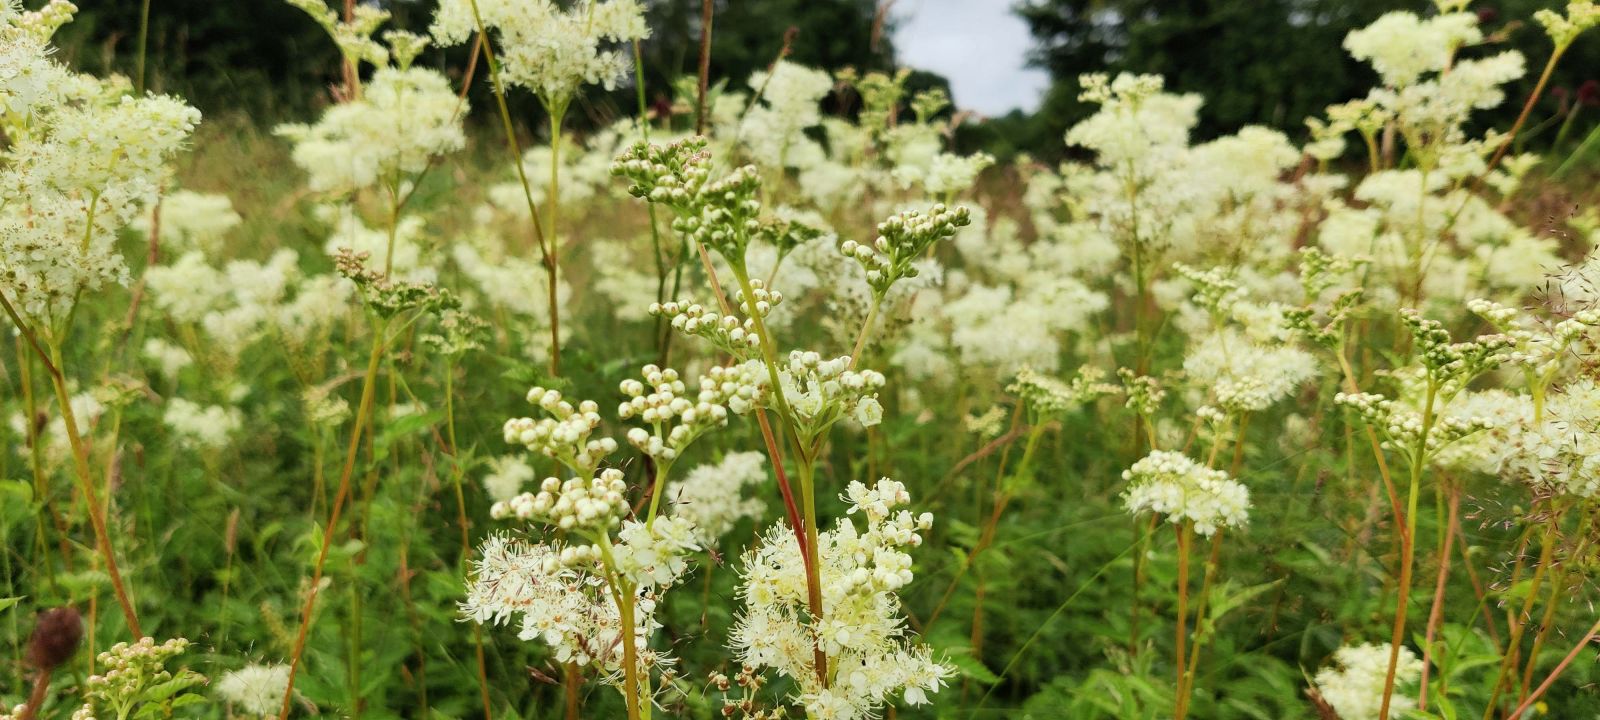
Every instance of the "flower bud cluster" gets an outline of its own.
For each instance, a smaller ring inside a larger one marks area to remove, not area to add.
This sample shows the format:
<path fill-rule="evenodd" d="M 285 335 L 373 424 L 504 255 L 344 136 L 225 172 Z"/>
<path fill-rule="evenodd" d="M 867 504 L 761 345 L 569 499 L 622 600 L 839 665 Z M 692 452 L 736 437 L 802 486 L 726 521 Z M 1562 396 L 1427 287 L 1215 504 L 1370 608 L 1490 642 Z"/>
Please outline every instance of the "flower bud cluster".
<path fill-rule="evenodd" d="M 687 212 L 698 196 L 701 188 L 709 178 L 710 154 L 706 149 L 707 141 L 705 137 L 695 136 L 662 146 L 640 141 L 616 158 L 609 169 L 612 175 L 630 181 L 628 192 L 635 197 L 666 206 L 680 212 Z"/>
<path fill-rule="evenodd" d="M 1434 455 L 1443 448 L 1469 435 L 1493 428 L 1495 424 L 1491 419 L 1474 416 L 1464 417 L 1440 414 L 1437 410 L 1431 420 L 1424 418 L 1423 413 L 1403 407 L 1394 401 L 1375 393 L 1337 393 L 1334 399 L 1336 404 L 1351 408 L 1366 422 L 1387 437 L 1385 445 L 1401 450 L 1409 456 L 1415 452 L 1426 431 L 1426 443 L 1422 448 L 1423 458 L 1411 457 L 1412 462 L 1421 462 Z"/>
<path fill-rule="evenodd" d="M 1247 522 L 1250 504 L 1248 487 L 1230 478 L 1226 472 L 1205 467 L 1179 452 L 1153 451 L 1124 471 L 1121 477 L 1131 484 L 1124 494 L 1125 508 L 1134 515 L 1147 511 L 1165 515 L 1171 523 L 1192 522 L 1196 533 L 1210 537 L 1220 528 L 1240 527 Z"/>
<path fill-rule="evenodd" d="M 935 242 L 954 236 L 957 229 L 971 223 L 970 213 L 965 207 L 949 208 L 942 204 L 935 204 L 926 211 L 906 211 L 891 217 L 878 225 L 878 237 L 870 244 L 858 243 L 852 240 L 841 239 L 838 246 L 840 253 L 859 262 L 866 272 L 869 285 L 876 296 L 882 297 L 897 280 L 918 276 L 919 272 L 914 265 Z"/>
<path fill-rule="evenodd" d="M 1564 48 L 1570 45 L 1578 35 L 1600 23 L 1600 6 L 1591 0 L 1573 0 L 1568 3 L 1565 15 L 1549 9 L 1541 9 L 1534 13 L 1535 21 L 1542 26 L 1556 47 Z"/>
<path fill-rule="evenodd" d="M 1153 415 L 1165 399 L 1167 392 L 1156 378 L 1137 374 L 1129 368 L 1119 368 L 1117 372 L 1123 383 L 1123 390 L 1127 396 L 1126 407 L 1142 415 Z"/>
<path fill-rule="evenodd" d="M 1114 384 L 1102 382 L 1106 375 L 1101 368 L 1086 365 L 1080 368 L 1077 374 L 1069 383 L 1026 367 L 1019 371 L 1014 381 L 1007 387 L 1007 391 L 1015 395 L 1039 418 L 1054 417 L 1078 408 L 1102 396 L 1123 392 L 1122 388 Z"/>
<path fill-rule="evenodd" d="M 718 348 L 740 359 L 749 359 L 760 347 L 760 338 L 753 319 L 742 320 L 732 315 L 723 315 L 694 302 L 682 301 L 672 301 L 665 303 L 652 303 L 648 311 L 651 316 L 666 318 L 673 328 L 686 334 L 705 338 Z"/>
<path fill-rule="evenodd" d="M 1505 356 L 1505 361 L 1540 376 L 1553 373 L 1574 345 L 1592 333 L 1595 327 L 1600 326 L 1600 312 L 1590 309 L 1580 310 L 1552 325 L 1525 316 L 1519 310 L 1480 298 L 1468 302 L 1468 309 L 1483 318 L 1513 340 L 1513 347 Z"/>
<path fill-rule="evenodd" d="M 603 458 L 617 450 L 618 443 L 610 437 L 590 438 L 602 422 L 597 403 L 583 400 L 575 409 L 557 390 L 535 387 L 528 390 L 527 399 L 549 413 L 550 417 L 535 419 L 526 417 L 508 419 L 503 428 L 506 443 L 523 445 L 532 451 L 557 460 L 564 465 L 581 474 L 593 473 Z"/>
<path fill-rule="evenodd" d="M 730 403 L 745 413 L 760 399 L 760 375 L 753 367 L 714 368 L 710 375 L 701 377 L 697 394 L 691 400 L 686 384 L 673 369 L 648 365 L 643 368 L 644 383 L 630 378 L 620 383 L 620 392 L 629 398 L 618 406 L 618 417 L 623 420 L 637 419 L 651 428 L 636 427 L 629 430 L 627 437 L 630 444 L 661 462 L 671 462 L 704 432 L 727 424 Z"/>
<path fill-rule="evenodd" d="M 495 503 L 491 509 L 491 515 L 497 519 L 512 517 L 543 522 L 565 531 L 588 531 L 607 532 L 620 524 L 621 520 L 630 510 L 625 495 L 627 487 L 622 471 L 609 467 L 590 479 L 574 478 L 563 481 L 549 476 L 544 480 L 538 493 L 522 493 L 507 501 Z M 574 555 L 570 558 L 563 554 L 562 561 L 580 562 L 585 558 Z"/>
<path fill-rule="evenodd" d="M 1439 384 L 1445 397 L 1457 393 L 1474 378 L 1501 365 L 1515 342 L 1512 337 L 1504 334 L 1484 335 L 1470 341 L 1452 343 L 1449 333 L 1440 322 L 1422 317 L 1415 309 L 1401 310 L 1401 322 L 1410 329 L 1417 348 L 1419 360 L 1431 379 Z"/>
<path fill-rule="evenodd" d="M 448 291 L 437 288 L 430 283 L 402 281 L 368 267 L 370 253 L 354 251 L 348 248 L 340 248 L 334 258 L 337 271 L 355 284 L 365 305 L 382 318 L 390 318 L 411 310 L 435 314 L 457 309 L 461 306 L 460 300 Z"/>
<path fill-rule="evenodd" d="M 710 155 L 705 149 L 707 142 L 704 137 L 693 137 L 662 147 L 641 141 L 619 156 L 612 164 L 611 174 L 631 181 L 627 191 L 634 196 L 667 206 L 677 214 L 672 229 L 736 262 L 742 262 L 749 239 L 768 231 L 760 217 L 761 206 L 758 198 L 760 175 L 754 166 L 740 166 L 718 180 L 710 180 Z"/>
<path fill-rule="evenodd" d="M 785 399 L 803 433 L 814 438 L 842 419 L 850 416 L 867 428 L 882 421 L 882 408 L 877 399 L 877 391 L 887 383 L 884 375 L 874 370 L 850 370 L 851 359 L 848 355 L 826 360 L 815 351 L 791 351 L 787 368 L 779 373 Z"/>
<path fill-rule="evenodd" d="M 755 301 L 753 308 L 749 298 L 745 297 L 744 293 L 741 289 L 736 295 L 736 300 L 740 311 L 751 317 L 758 315 L 764 318 L 770 314 L 771 310 L 783 302 L 783 295 L 778 290 L 767 290 L 763 281 L 759 279 L 751 279 L 752 295 Z"/>
<path fill-rule="evenodd" d="M 191 642 L 180 637 L 158 644 L 149 636 L 132 643 L 120 642 L 98 655 L 96 666 L 100 673 L 88 677 L 84 684 L 83 695 L 86 702 L 73 714 L 73 718 L 93 720 L 97 709 L 118 717 L 142 717 L 155 716 L 156 706 L 182 699 L 194 700 L 184 694 L 185 689 L 205 684 L 206 677 L 188 670 L 171 671 L 165 667 L 167 662 L 186 651 Z"/>

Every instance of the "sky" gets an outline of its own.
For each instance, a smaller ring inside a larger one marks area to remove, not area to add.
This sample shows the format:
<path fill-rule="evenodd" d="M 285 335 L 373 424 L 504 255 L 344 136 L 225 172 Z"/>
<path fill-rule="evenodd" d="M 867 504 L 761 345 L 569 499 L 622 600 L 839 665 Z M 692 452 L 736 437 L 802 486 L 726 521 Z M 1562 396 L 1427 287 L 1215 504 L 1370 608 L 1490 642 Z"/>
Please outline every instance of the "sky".
<path fill-rule="evenodd" d="M 1013 109 L 1035 110 L 1050 79 L 1044 71 L 1026 67 L 1026 53 L 1034 45 L 1025 22 L 1010 11 L 1014 0 L 896 0 L 891 13 L 897 22 L 893 38 L 901 64 L 941 74 L 950 80 L 955 106 L 992 116 L 1002 115 Z"/>

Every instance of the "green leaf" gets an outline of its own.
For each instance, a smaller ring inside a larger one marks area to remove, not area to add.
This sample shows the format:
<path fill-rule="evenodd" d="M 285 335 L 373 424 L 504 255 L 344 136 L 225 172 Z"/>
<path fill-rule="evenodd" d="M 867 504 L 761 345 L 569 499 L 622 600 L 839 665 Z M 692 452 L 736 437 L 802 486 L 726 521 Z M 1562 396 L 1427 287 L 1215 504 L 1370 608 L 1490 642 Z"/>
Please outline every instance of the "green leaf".
<path fill-rule="evenodd" d="M 1230 584 L 1221 588 L 1224 597 L 1213 603 L 1208 614 L 1210 621 L 1214 623 L 1230 612 L 1246 604 L 1253 599 L 1266 592 L 1284 583 L 1284 579 L 1273 581 L 1243 588 L 1229 593 Z"/>
<path fill-rule="evenodd" d="M 16 596 L 18 597 L 0 598 L 0 612 L 3 612 L 19 604 L 22 599 L 27 596 Z"/>
<path fill-rule="evenodd" d="M 986 685 L 990 685 L 999 681 L 999 677 L 992 672 L 980 659 L 972 655 L 970 648 L 949 648 L 944 651 L 945 655 L 943 659 L 956 668 L 961 676 Z"/>

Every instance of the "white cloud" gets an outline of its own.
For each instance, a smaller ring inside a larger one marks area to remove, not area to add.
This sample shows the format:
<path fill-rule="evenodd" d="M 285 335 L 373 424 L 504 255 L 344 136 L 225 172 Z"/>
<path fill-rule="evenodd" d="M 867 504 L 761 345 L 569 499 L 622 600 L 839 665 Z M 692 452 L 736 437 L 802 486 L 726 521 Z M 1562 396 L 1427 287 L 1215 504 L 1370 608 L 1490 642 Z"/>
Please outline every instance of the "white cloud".
<path fill-rule="evenodd" d="M 989 115 L 1001 115 L 1013 109 L 1035 110 L 1050 81 L 1046 72 L 1026 66 L 1026 53 L 1034 44 L 1025 22 L 1011 11 L 1012 0 L 896 0 L 892 13 L 897 22 L 893 38 L 901 64 L 937 73 L 949 78 L 956 106 Z"/>

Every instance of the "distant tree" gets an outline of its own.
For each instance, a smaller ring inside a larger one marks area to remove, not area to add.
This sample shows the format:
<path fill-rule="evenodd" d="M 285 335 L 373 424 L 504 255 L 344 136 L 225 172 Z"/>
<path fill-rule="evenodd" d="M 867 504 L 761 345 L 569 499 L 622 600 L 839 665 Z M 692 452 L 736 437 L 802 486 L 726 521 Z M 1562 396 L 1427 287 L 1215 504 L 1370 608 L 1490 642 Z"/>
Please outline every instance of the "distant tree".
<path fill-rule="evenodd" d="M 1320 113 L 1326 105 L 1362 96 L 1377 80 L 1368 67 L 1349 58 L 1342 46 L 1345 35 L 1389 11 L 1404 10 L 1427 16 L 1435 12 L 1433 3 L 1422 0 L 1020 0 L 1015 11 L 1028 22 L 1038 44 L 1032 59 L 1055 79 L 1029 129 L 1013 129 L 1013 134 L 1047 141 L 1033 150 L 1044 155 L 1059 155 L 1063 131 L 1091 110 L 1078 101 L 1078 75 L 1087 72 L 1135 72 L 1164 74 L 1170 91 L 1201 93 L 1205 98 L 1196 135 L 1210 138 L 1251 123 L 1277 127 L 1298 138 L 1304 134 L 1303 118 Z M 1468 6 L 1480 15 L 1484 34 L 1497 40 L 1490 46 L 1462 50 L 1470 56 L 1515 47 L 1527 57 L 1529 77 L 1512 91 L 1505 108 L 1480 116 L 1480 121 L 1507 127 L 1549 54 L 1549 40 L 1529 21 L 1535 9 L 1562 5 L 1555 0 L 1505 0 Z M 1600 44 L 1581 41 L 1564 60 L 1552 86 L 1574 88 L 1594 77 L 1600 64 Z M 1559 100 L 1553 95 L 1540 106 L 1544 118 L 1558 110 Z"/>
<path fill-rule="evenodd" d="M 1089 111 L 1077 101 L 1079 73 L 1102 71 L 1164 74 L 1171 90 L 1204 94 L 1199 133 L 1208 137 L 1252 122 L 1288 128 L 1330 103 L 1351 97 L 1364 89 L 1372 78 L 1340 48 L 1344 34 L 1395 8 L 1422 11 L 1432 3 L 1375 0 L 1025 0 L 1017 8 L 1039 43 L 1033 60 L 1055 78 L 1041 109 L 1042 120 L 1055 136 Z"/>

